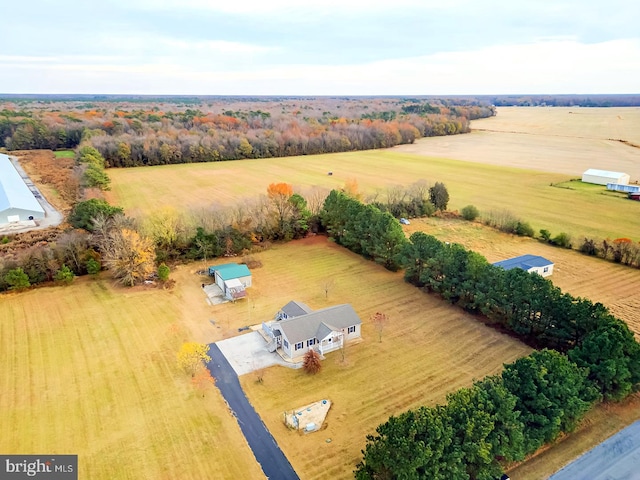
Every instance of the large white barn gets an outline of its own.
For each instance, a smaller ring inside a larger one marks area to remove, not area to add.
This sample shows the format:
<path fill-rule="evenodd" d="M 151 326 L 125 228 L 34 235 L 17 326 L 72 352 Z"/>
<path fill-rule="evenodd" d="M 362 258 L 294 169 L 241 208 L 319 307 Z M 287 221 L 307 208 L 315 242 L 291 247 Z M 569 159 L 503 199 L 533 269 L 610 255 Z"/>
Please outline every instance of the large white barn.
<path fill-rule="evenodd" d="M 587 169 L 582 176 L 582 182 L 601 185 L 606 185 L 609 183 L 624 185 L 628 184 L 630 180 L 630 176 L 626 173 L 609 171 L 594 169 Z"/>
<path fill-rule="evenodd" d="M 10 223 L 44 218 L 45 214 L 44 210 L 11 162 L 9 156 L 0 153 L 0 224 L 5 224 Z"/>

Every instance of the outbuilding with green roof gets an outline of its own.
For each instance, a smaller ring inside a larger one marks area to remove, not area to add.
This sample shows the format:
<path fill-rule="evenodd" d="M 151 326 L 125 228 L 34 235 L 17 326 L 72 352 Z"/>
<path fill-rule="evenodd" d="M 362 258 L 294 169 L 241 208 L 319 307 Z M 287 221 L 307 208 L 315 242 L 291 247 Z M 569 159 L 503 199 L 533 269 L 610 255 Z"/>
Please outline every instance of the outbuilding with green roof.
<path fill-rule="evenodd" d="M 231 300 L 235 300 L 246 296 L 246 288 L 251 287 L 252 279 L 249 268 L 245 264 L 230 263 L 226 264 L 209 266 L 209 275 L 214 277 L 215 283 L 221 288 L 224 295 Z"/>

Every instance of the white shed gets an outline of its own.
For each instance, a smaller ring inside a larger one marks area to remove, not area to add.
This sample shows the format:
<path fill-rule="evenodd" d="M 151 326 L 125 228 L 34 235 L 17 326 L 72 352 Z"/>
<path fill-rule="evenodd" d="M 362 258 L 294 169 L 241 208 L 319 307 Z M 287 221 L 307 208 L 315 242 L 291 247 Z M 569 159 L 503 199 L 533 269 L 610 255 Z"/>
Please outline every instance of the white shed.
<path fill-rule="evenodd" d="M 601 185 L 606 185 L 609 183 L 624 185 L 628 184 L 630 180 L 630 176 L 626 173 L 609 171 L 594 169 L 589 169 L 582 174 L 582 182 Z"/>

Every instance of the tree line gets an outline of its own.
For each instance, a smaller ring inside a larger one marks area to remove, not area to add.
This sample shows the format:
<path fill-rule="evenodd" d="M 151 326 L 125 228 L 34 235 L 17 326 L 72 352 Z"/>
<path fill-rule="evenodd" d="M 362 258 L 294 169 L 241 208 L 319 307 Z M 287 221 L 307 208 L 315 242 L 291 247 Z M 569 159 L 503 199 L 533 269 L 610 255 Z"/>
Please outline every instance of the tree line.
<path fill-rule="evenodd" d="M 368 435 L 362 461 L 356 467 L 355 476 L 358 480 L 389 478 L 447 480 L 451 479 L 496 480 L 503 474 L 501 463 L 521 460 L 562 433 L 572 431 L 582 417 L 599 398 L 597 391 L 587 379 L 585 369 L 580 368 L 563 355 L 552 350 L 541 350 L 505 366 L 501 375 L 488 377 L 448 395 L 446 405 L 424 406 L 392 417 L 386 422 L 377 427 L 375 435 Z"/>
<path fill-rule="evenodd" d="M 237 110 L 222 107 L 220 112 L 204 106 L 179 108 L 174 105 L 162 112 L 157 105 L 130 110 L 109 104 L 82 110 L 69 106 L 64 109 L 53 108 L 49 111 L 34 108 L 17 110 L 5 108 L 0 111 L 0 146 L 12 150 L 47 149 L 71 149 L 87 143 L 104 156 L 106 167 L 124 167 L 305 155 L 391 147 L 400 144 L 412 143 L 420 137 L 450 135 L 469 132 L 469 119 L 490 116 L 496 113 L 492 107 L 473 105 L 451 106 L 407 103 L 396 99 L 389 102 L 359 100 L 355 102 L 346 99 L 341 102 L 330 103 L 332 110 L 321 110 L 323 103 L 277 104 L 269 105 L 272 110 L 281 105 L 282 112 L 257 109 Z"/>
<path fill-rule="evenodd" d="M 309 231 L 319 231 L 318 213 L 327 194 L 323 189 L 310 189 L 302 194 L 294 192 L 291 184 L 275 183 L 268 187 L 265 195 L 252 203 L 246 203 L 233 208 L 214 208 L 200 211 L 181 213 L 169 207 L 159 209 L 147 218 L 138 220 L 126 216 L 121 208 L 109 205 L 106 201 L 96 198 L 76 203 L 67 219 L 76 230 L 36 235 L 30 245 L 21 244 L 12 252 L 7 249 L 7 254 L 0 257 L 0 291 L 24 289 L 37 284 L 54 281 L 61 270 L 76 275 L 96 274 L 107 269 L 113 278 L 124 285 L 131 286 L 159 275 L 162 264 L 227 256 L 246 255 L 256 248 L 267 248 L 273 241 L 287 241 L 306 236 Z M 4 237 L 2 247 L 11 247 L 13 242 L 20 243 L 18 238 Z M 90 147 L 85 153 L 88 158 L 92 155 Z"/>
<path fill-rule="evenodd" d="M 502 377 L 486 379 L 470 389 L 463 389 L 449 396 L 447 405 L 420 409 L 392 418 L 378 428 L 376 436 L 369 436 L 362 460 L 356 471 L 356 478 L 455 478 L 490 479 L 500 472 L 499 462 L 519 459 L 572 428 L 598 398 L 619 400 L 638 388 L 640 381 L 640 346 L 626 324 L 612 315 L 604 305 L 566 294 L 541 276 L 516 269 L 506 271 L 487 262 L 485 258 L 456 244 L 445 243 L 419 231 L 406 240 L 396 219 L 374 206 L 364 204 L 342 192 L 332 191 L 327 198 L 320 216 L 327 233 L 338 243 L 393 270 L 405 268 L 405 280 L 427 292 L 435 293 L 447 301 L 481 317 L 487 323 L 511 331 L 533 346 L 544 349 L 505 367 Z"/>

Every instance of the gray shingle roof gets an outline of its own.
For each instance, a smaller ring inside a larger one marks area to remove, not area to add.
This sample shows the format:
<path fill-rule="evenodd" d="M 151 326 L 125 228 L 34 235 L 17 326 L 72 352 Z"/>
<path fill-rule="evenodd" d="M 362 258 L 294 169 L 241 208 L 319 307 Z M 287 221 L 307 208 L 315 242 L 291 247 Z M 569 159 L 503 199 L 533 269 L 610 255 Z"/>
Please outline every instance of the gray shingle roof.
<path fill-rule="evenodd" d="M 320 340 L 326 336 L 332 330 L 339 330 L 350 326 L 354 326 L 362 323 L 359 317 L 351 305 L 347 304 L 343 304 L 315 311 L 299 317 L 291 318 L 279 321 L 277 326 L 285 335 L 290 343 L 298 343 L 313 338 Z"/>
<path fill-rule="evenodd" d="M 313 311 L 310 307 L 305 304 L 301 302 L 291 301 L 281 308 L 281 311 L 285 313 L 289 317 L 296 317 L 304 315 L 312 312 Z"/>

